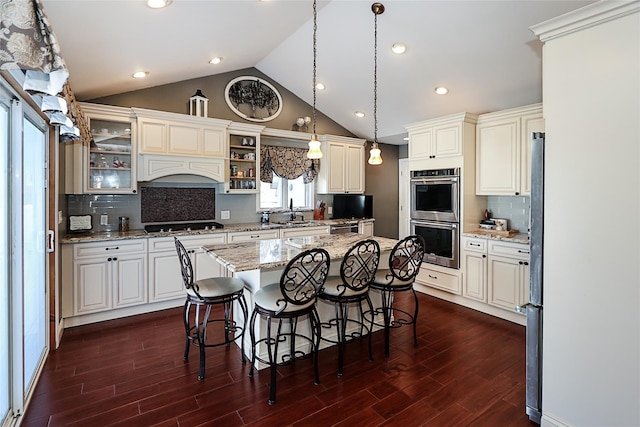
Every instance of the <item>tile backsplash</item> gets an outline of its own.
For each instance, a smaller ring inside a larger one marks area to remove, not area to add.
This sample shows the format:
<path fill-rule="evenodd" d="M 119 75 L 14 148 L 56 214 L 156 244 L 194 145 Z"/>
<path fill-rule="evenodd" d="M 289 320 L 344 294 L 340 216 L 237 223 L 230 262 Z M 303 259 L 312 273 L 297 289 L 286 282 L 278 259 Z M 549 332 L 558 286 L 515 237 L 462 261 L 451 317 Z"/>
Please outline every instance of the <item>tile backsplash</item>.
<path fill-rule="evenodd" d="M 530 196 L 489 196 L 487 199 L 488 210 L 492 213 L 492 217 L 497 218 L 505 218 L 509 220 L 508 224 L 510 229 L 515 229 L 525 233 L 528 232 L 529 222 L 530 200 Z"/>
<path fill-rule="evenodd" d="M 84 215 L 88 214 L 92 215 L 93 232 L 118 231 L 118 218 L 121 216 L 126 216 L 130 218 L 130 229 L 141 229 L 142 225 L 140 221 L 140 199 L 139 195 L 125 195 L 67 195 L 67 203 L 68 215 Z M 108 216 L 108 225 L 100 225 L 101 216 L 105 214 Z"/>

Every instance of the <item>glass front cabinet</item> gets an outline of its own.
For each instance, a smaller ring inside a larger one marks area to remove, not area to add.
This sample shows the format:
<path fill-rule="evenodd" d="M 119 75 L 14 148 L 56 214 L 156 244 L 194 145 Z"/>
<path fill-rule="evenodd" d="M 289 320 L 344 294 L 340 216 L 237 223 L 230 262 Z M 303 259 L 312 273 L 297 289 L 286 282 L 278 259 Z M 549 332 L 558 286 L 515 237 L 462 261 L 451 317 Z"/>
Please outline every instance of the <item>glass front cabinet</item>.
<path fill-rule="evenodd" d="M 131 194 L 137 192 L 136 172 L 135 125 L 130 109 L 117 107 L 90 105 L 84 104 L 82 108 L 87 117 L 92 136 L 92 140 L 85 149 L 83 187 L 83 192 L 91 194 L 101 193 L 110 194 Z"/>

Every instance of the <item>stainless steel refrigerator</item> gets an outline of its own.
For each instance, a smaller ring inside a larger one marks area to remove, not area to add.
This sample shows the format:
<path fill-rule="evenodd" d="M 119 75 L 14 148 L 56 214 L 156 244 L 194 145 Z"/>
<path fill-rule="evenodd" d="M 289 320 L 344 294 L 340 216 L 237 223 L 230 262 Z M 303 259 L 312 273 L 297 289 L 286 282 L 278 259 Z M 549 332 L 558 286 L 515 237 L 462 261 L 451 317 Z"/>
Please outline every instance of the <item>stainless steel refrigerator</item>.
<path fill-rule="evenodd" d="M 545 134 L 536 132 L 532 134 L 531 149 L 531 183 L 530 206 L 530 280 L 529 303 L 520 309 L 526 312 L 526 412 L 531 420 L 540 424 L 542 412 L 542 336 L 543 314 L 543 250 L 544 228 L 544 156 Z"/>

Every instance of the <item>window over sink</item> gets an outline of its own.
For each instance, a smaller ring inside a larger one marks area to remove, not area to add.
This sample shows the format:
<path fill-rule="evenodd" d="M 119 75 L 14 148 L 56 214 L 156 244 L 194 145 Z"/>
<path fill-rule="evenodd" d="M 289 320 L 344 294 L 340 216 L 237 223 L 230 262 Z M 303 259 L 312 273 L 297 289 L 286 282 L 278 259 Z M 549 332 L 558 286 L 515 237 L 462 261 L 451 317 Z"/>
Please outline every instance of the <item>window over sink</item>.
<path fill-rule="evenodd" d="M 260 210 L 271 210 L 288 209 L 290 201 L 293 198 L 293 207 L 296 209 L 313 209 L 314 183 L 305 184 L 302 176 L 292 180 L 275 176 L 272 183 L 260 182 L 260 189 L 258 206 Z"/>

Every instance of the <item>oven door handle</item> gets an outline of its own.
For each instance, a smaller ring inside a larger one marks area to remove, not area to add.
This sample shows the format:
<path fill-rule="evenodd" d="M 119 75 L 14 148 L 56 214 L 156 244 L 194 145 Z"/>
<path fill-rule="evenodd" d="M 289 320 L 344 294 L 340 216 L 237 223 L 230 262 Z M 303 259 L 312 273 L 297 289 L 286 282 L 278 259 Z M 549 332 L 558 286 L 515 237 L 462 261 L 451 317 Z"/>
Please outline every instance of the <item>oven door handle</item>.
<path fill-rule="evenodd" d="M 445 184 L 450 183 L 457 183 L 458 181 L 458 177 L 451 177 L 447 178 L 415 178 L 411 179 L 411 182 L 416 183 L 428 184 L 443 183 Z"/>
<path fill-rule="evenodd" d="M 459 228 L 457 223 L 439 222 L 434 222 L 419 220 L 411 220 L 411 224 L 415 226 L 425 226 L 438 228 L 445 229 L 455 229 Z"/>

